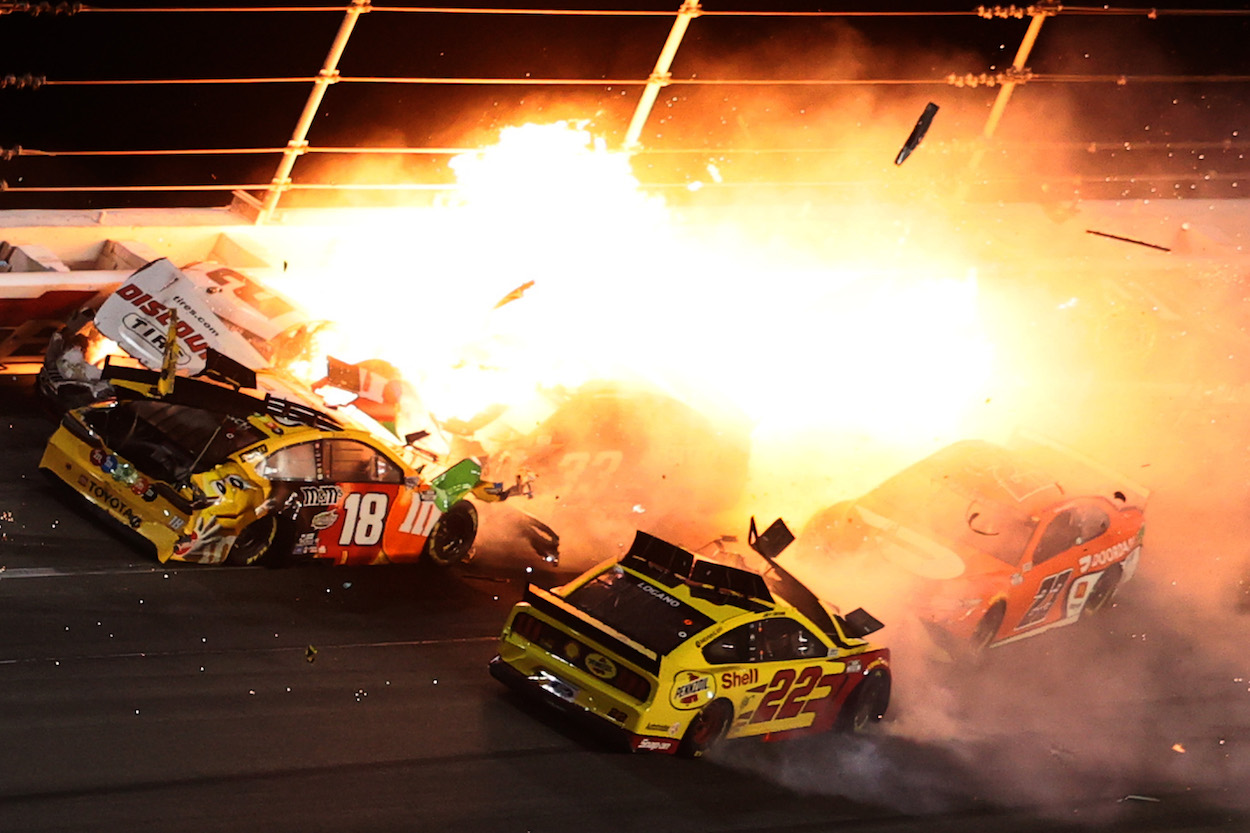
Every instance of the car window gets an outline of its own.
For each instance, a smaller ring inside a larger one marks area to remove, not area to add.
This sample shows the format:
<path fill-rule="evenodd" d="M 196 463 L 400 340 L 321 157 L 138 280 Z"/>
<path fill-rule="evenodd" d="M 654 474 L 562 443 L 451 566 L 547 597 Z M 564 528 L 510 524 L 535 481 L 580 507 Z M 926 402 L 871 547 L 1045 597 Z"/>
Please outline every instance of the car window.
<path fill-rule="evenodd" d="M 570 592 L 565 598 L 567 602 L 635 641 L 660 654 L 667 654 L 679 645 L 711 625 L 713 620 L 672 595 L 664 588 L 615 565 Z"/>
<path fill-rule="evenodd" d="M 363 443 L 354 440 L 332 439 L 323 441 L 322 449 L 323 457 L 323 465 L 329 479 L 333 482 L 382 482 L 397 483 L 403 480 L 402 471 L 384 455 L 375 449 Z"/>
<path fill-rule="evenodd" d="M 1044 531 L 1034 552 L 1032 561 L 1035 567 L 1078 544 L 1081 540 L 1081 530 L 1073 509 L 1065 509 L 1054 517 Z"/>
<path fill-rule="evenodd" d="M 264 459 L 257 467 L 257 473 L 261 476 L 274 481 L 298 481 L 313 482 L 318 481 L 315 450 L 317 442 L 311 441 L 277 450 Z"/>
<path fill-rule="evenodd" d="M 751 661 L 752 624 L 747 624 L 719 635 L 703 648 L 704 659 L 711 664 L 737 664 Z"/>
<path fill-rule="evenodd" d="M 779 661 L 827 656 L 827 648 L 813 633 L 791 618 L 770 618 L 761 621 L 758 643 L 760 661 Z"/>
<path fill-rule="evenodd" d="M 1075 522 L 1078 528 L 1080 537 L 1079 543 L 1086 543 L 1103 534 L 1109 529 L 1110 519 L 1107 513 L 1100 507 L 1094 504 L 1082 504 L 1073 508 Z"/>

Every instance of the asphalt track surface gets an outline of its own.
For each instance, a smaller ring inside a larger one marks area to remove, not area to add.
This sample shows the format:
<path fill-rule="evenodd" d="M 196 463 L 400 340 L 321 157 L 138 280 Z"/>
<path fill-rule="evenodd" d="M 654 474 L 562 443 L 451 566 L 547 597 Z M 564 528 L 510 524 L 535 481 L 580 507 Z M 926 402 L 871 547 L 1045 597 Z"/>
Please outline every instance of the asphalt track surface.
<path fill-rule="evenodd" d="M 37 409 L 28 387 L 0 388 L 0 831 L 460 831 L 869 831 L 1250 830 L 1250 683 L 1234 681 L 1242 652 L 1197 657 L 1187 634 L 1171 628 L 1149 594 L 1126 593 L 1093 638 L 1074 627 L 1024 643 L 977 667 L 928 669 L 912 690 L 900 667 L 895 714 L 869 739 L 830 737 L 780 744 L 736 743 L 702 762 L 613 752 L 505 691 L 486 673 L 494 638 L 522 583 L 515 575 L 467 574 L 423 568 L 164 568 L 84 512 L 37 475 L 37 461 L 53 423 Z M 1246 616 L 1227 614 L 1244 650 Z M 1137 673 L 1097 671 L 1131 660 Z M 1150 641 L 1137 625 L 1150 620 Z"/>

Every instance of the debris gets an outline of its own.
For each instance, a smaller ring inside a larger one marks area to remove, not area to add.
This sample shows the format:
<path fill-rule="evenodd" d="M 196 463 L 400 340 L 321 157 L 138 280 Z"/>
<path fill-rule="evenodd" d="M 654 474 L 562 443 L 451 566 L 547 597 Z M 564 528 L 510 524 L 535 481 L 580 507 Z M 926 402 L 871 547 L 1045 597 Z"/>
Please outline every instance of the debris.
<path fill-rule="evenodd" d="M 1182 754 L 1184 754 L 1186 751 L 1184 747 L 1181 743 L 1176 743 L 1170 748 L 1175 752 Z"/>
<path fill-rule="evenodd" d="M 1160 803 L 1161 799 L 1155 797 L 1142 795 L 1130 794 L 1120 799 L 1119 802 L 1130 801 L 1138 801 Z"/>
<path fill-rule="evenodd" d="M 311 644 L 306 647 L 305 658 L 308 663 L 314 662 L 319 651 Z"/>
<path fill-rule="evenodd" d="M 1131 238 L 1111 234 L 1089 229 L 1087 229 L 1086 233 L 1120 241 L 1127 242 L 1162 251 L 1171 252 L 1170 248 Z"/>
<path fill-rule="evenodd" d="M 928 130 L 939 108 L 937 104 L 929 101 L 895 160 L 895 165 L 901 165 L 920 144 Z"/>
<path fill-rule="evenodd" d="M 497 309 L 513 301 L 520 299 L 527 290 L 534 286 L 535 281 L 529 280 L 512 290 L 500 299 L 493 308 Z"/>

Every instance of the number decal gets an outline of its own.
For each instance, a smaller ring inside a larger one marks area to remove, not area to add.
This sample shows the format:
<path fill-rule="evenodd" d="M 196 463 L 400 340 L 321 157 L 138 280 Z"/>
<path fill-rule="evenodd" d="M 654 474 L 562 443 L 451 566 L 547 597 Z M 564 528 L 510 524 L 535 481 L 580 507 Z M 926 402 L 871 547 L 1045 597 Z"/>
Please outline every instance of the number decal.
<path fill-rule="evenodd" d="M 790 695 L 776 714 L 776 718 L 782 720 L 795 717 L 800 714 L 808 703 L 808 698 L 821 680 L 822 676 L 822 669 L 818 666 L 809 666 L 804 668 L 798 676 L 797 683 L 792 689 Z"/>
<path fill-rule="evenodd" d="M 1029 608 L 1019 623 L 1015 626 L 1015 630 L 1019 630 L 1041 622 L 1047 615 L 1061 594 L 1073 570 L 1069 569 L 1047 577 L 1040 584 L 1036 594 Z"/>
<path fill-rule="evenodd" d="M 605 480 L 618 470 L 623 461 L 623 452 L 616 450 L 609 450 L 596 453 L 592 456 L 589 452 L 568 452 L 560 459 L 557 468 L 575 481 L 587 476 Z"/>
<path fill-rule="evenodd" d="M 347 496 L 344 502 L 345 517 L 338 542 L 341 546 L 355 545 L 360 546 L 375 546 L 380 540 L 383 532 L 388 503 L 387 495 L 383 493 L 352 493 Z"/>
<path fill-rule="evenodd" d="M 428 536 L 441 515 L 434 502 L 430 501 L 414 499 L 403 522 L 399 527 L 399 531 L 404 533 L 429 537 Z"/>
<path fill-rule="evenodd" d="M 767 722 L 772 719 L 778 710 L 784 697 L 796 679 L 796 672 L 792 669 L 784 668 L 777 671 L 768 685 L 768 690 L 764 695 L 752 718 L 751 723 Z"/>

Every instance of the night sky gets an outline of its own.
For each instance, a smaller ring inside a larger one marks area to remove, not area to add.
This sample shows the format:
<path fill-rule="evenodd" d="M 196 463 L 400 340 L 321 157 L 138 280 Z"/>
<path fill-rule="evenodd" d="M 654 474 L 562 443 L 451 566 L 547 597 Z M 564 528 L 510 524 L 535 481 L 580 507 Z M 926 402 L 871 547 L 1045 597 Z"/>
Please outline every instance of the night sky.
<path fill-rule="evenodd" d="M 76 14 L 0 14 L 0 74 L 43 76 L 47 87 L 0 89 L 0 149 L 88 151 L 191 148 L 280 148 L 286 144 L 310 90 L 309 83 L 146 86 L 74 86 L 59 81 L 314 76 L 343 18 L 341 11 L 149 13 L 103 11 L 161 6 L 155 3 L 110 3 Z M 996 89 L 929 85 L 731 87 L 675 85 L 665 88 L 646 129 L 635 168 L 645 184 L 681 186 L 713 158 L 730 179 L 831 183 L 870 179 L 892 160 L 909 128 L 929 100 L 943 106 L 928 141 L 932 157 L 951 167 L 979 134 Z M 1246 106 L 1250 83 L 1219 81 L 1061 84 L 1037 79 L 1018 88 L 996 137 L 1007 177 L 1083 178 L 1081 196 L 1237 196 L 1250 187 Z M 959 3 L 768 3 L 706 2 L 705 11 L 918 10 L 964 12 L 953 17 L 702 17 L 693 21 L 672 68 L 674 79 L 934 79 L 1002 70 L 1010 64 L 1028 19 L 981 19 Z M 381 5 L 360 18 L 339 67 L 342 76 L 646 79 L 671 25 L 672 17 L 470 15 L 384 12 Z M 619 144 L 642 87 L 486 86 L 340 83 L 329 88 L 309 137 L 312 146 L 465 147 L 491 142 L 504 125 L 563 118 L 586 119 L 595 133 Z M 1047 20 L 1027 66 L 1035 72 L 1079 76 L 1250 75 L 1250 15 L 1090 15 L 1065 12 Z M 163 183 L 262 184 L 273 176 L 278 154 L 175 157 L 21 157 L 0 161 L 0 177 L 14 187 Z M 294 181 L 450 181 L 446 155 L 373 157 L 370 169 L 344 175 L 340 155 L 309 154 L 295 166 Z M 0 208 L 226 204 L 230 193 L 20 193 L 0 194 Z M 558 3 L 553 7 L 675 11 L 676 5 L 652 2 Z M 324 196 L 290 195 L 288 204 L 314 204 Z M 1240 3 L 1200 2 L 1203 9 L 1238 9 Z M 1042 158 L 1024 145 L 1047 142 Z M 1100 192 L 1092 178 L 1114 177 Z M 1017 182 L 1024 197 L 1039 185 Z M 925 172 L 922 155 L 907 163 Z M 708 153 L 672 153 L 695 147 Z"/>

